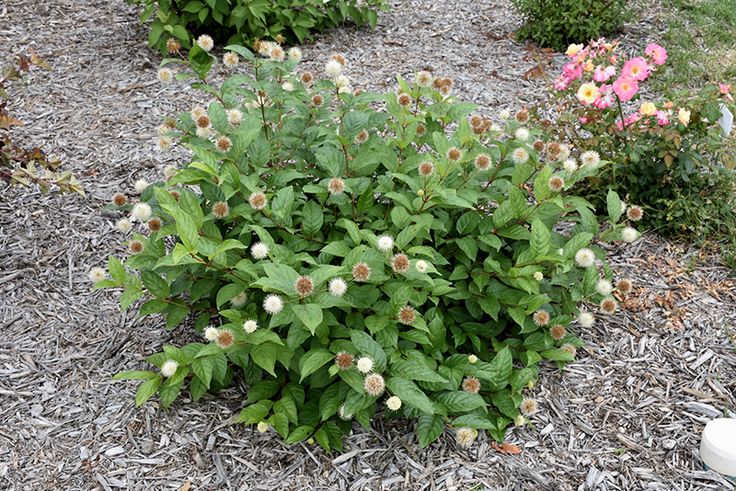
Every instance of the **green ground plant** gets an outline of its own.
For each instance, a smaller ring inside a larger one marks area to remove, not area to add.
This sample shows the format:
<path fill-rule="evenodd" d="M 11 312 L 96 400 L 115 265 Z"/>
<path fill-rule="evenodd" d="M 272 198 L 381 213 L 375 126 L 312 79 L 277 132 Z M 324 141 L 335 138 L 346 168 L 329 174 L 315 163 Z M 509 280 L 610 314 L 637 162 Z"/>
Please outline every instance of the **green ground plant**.
<path fill-rule="evenodd" d="M 389 8 L 386 0 L 165 0 L 127 0 L 131 3 L 142 5 L 141 22 L 151 21 L 148 41 L 150 45 L 164 52 L 167 47 L 182 45 L 188 49 L 194 39 L 204 32 L 210 34 L 216 41 L 249 45 L 259 39 L 286 41 L 293 43 L 301 43 L 311 38 L 313 34 L 350 22 L 357 25 L 376 25 L 378 12 Z"/>
<path fill-rule="evenodd" d="M 577 181 L 596 174 L 605 161 L 570 171 L 561 168 L 564 148 L 553 158 L 533 131 L 512 120 L 502 130 L 452 95 L 452 80 L 421 71 L 412 82 L 400 79 L 397 93 L 375 94 L 353 89 L 344 71 L 347 61 L 338 54 L 325 63 L 323 80 L 297 69 L 301 52 L 271 43 L 259 45 L 260 57 L 241 47 L 230 45 L 221 65 L 198 44 L 185 60 L 166 60 L 159 74 L 161 80 L 188 79 L 212 101 L 168 121 L 161 129 L 161 146 L 182 145 L 193 151 L 193 160 L 181 169 L 166 168 L 166 181 L 148 186 L 132 206 L 122 194 L 114 198 L 115 207 L 131 214 L 118 225 L 129 236 L 127 260 L 110 257 L 106 271 L 96 267 L 89 272 L 97 288 L 120 288 L 123 309 L 141 300 L 140 315 L 161 315 L 169 329 L 182 324 L 204 338 L 201 342 L 170 346 L 146 359 L 157 369 L 122 372 L 115 378 L 143 380 L 135 400 L 140 405 L 156 394 L 165 408 L 186 391 L 194 401 L 243 380 L 248 386 L 247 399 L 238 421 L 276 432 L 290 444 L 312 437 L 325 449 L 340 449 L 354 419 L 366 428 L 377 415 L 413 418 L 420 447 L 430 444 L 450 426 L 460 446 L 470 446 L 481 429 L 501 441 L 509 424 L 522 424 L 538 407 L 528 393 L 542 362 L 563 363 L 573 360 L 581 342 L 573 333 L 575 323 L 590 328 L 597 311 L 612 315 L 617 309 L 614 291 L 623 296 L 632 288 L 628 280 L 615 281 L 595 240 L 636 240 L 637 232 L 622 222 L 624 207 L 615 192 L 608 195 L 609 223 L 602 229 L 587 202 L 569 191 Z M 208 85 L 211 70 L 231 70 L 220 86 Z"/>

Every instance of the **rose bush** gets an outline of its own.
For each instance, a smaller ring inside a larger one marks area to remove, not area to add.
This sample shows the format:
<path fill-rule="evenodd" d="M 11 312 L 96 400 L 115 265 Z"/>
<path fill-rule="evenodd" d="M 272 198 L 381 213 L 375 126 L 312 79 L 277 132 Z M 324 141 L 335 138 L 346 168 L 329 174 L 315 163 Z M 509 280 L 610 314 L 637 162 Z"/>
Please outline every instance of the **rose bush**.
<path fill-rule="evenodd" d="M 569 59 L 555 83 L 556 97 L 550 102 L 556 115 L 554 124 L 547 123 L 552 136 L 579 148 L 597 151 L 612 162 L 586 182 L 581 192 L 596 205 L 604 204 L 608 189 L 617 190 L 625 199 L 642 205 L 646 212 L 643 225 L 669 235 L 729 237 L 736 231 L 734 192 L 735 183 L 733 151 L 719 124 L 723 108 L 735 109 L 729 85 L 714 84 L 691 96 L 670 100 L 645 91 L 645 83 L 667 63 L 666 49 L 656 44 L 649 44 L 642 55 L 629 58 L 620 55 L 617 44 L 602 39 L 586 45 L 571 45 L 567 52 Z M 544 116 L 551 107 L 546 107 L 537 113 Z"/>
<path fill-rule="evenodd" d="M 89 275 L 99 288 L 122 288 L 121 303 L 125 309 L 141 299 L 140 315 L 162 315 L 170 329 L 182 323 L 203 336 L 202 342 L 167 347 L 146 360 L 160 369 L 123 372 L 115 378 L 143 380 L 135 400 L 140 405 L 156 393 L 166 408 L 186 389 L 193 400 L 232 384 L 247 383 L 247 399 L 238 420 L 277 432 L 290 444 L 312 436 L 326 449 L 339 448 L 353 418 L 366 428 L 377 414 L 415 418 L 419 444 L 425 447 L 451 426 L 460 445 L 470 445 L 480 429 L 501 441 L 509 423 L 522 424 L 538 407 L 525 393 L 543 360 L 561 363 L 573 360 L 581 342 L 570 330 L 576 322 L 590 328 L 597 310 L 611 315 L 617 308 L 614 291 L 623 296 L 631 287 L 627 280 L 615 282 L 595 238 L 636 240 L 636 231 L 619 222 L 624 207 L 614 192 L 609 197 L 610 224 L 602 232 L 588 202 L 567 192 L 579 180 L 596 173 L 602 162 L 567 171 L 561 165 L 572 149 L 535 140 L 539 133 L 510 121 L 503 130 L 452 96 L 452 80 L 421 71 L 412 82 L 400 79 L 397 93 L 371 94 L 351 87 L 344 56 L 335 55 L 326 63 L 324 80 L 296 68 L 302 53 L 269 42 L 258 46 L 262 58 L 239 46 L 230 46 L 221 66 L 204 48 L 196 46 L 185 60 L 166 60 L 160 79 L 189 78 L 211 99 L 161 126 L 161 147 L 182 144 L 193 151 L 193 160 L 182 169 L 166 168 L 166 181 L 142 188 L 141 201 L 131 205 L 123 194 L 114 197 L 114 207 L 131 214 L 117 224 L 129 237 L 127 260 L 110 257 L 107 271 L 95 267 Z M 206 83 L 214 67 L 230 72 L 219 86 Z"/>

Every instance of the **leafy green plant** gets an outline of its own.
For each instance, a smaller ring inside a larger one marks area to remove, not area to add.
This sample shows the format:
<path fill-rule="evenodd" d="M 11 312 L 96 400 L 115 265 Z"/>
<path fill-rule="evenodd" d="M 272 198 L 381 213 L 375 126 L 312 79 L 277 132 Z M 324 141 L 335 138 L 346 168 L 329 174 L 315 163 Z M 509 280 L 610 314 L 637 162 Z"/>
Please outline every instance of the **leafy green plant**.
<path fill-rule="evenodd" d="M 248 44 L 258 39 L 266 39 L 301 43 L 311 37 L 313 33 L 336 27 L 347 22 L 375 27 L 378 11 L 387 10 L 389 5 L 384 0 L 169 0 L 127 0 L 144 6 L 141 16 L 141 23 L 152 19 L 148 41 L 150 45 L 164 52 L 169 41 L 169 47 L 180 44 L 189 49 L 193 38 L 204 32 L 211 34 L 217 42 Z"/>
<path fill-rule="evenodd" d="M 731 239 L 736 226 L 734 183 L 736 179 L 732 137 L 726 137 L 719 123 L 722 107 L 736 110 L 728 84 L 712 84 L 687 97 L 683 95 L 674 101 L 661 98 L 650 92 L 645 97 L 640 94 L 642 86 L 660 73 L 667 60 L 667 51 L 661 46 L 650 44 L 643 55 L 627 59 L 619 55 L 616 44 L 598 40 L 584 47 L 580 45 L 569 47 L 570 59 L 555 83 L 557 97 L 548 102 L 557 110 L 555 124 L 549 126 L 558 138 L 580 148 L 594 150 L 613 162 L 583 184 L 581 192 L 600 209 L 604 205 L 608 189 L 614 189 L 626 199 L 644 207 L 642 224 L 665 235 L 692 238 Z M 538 112 L 544 115 L 548 108 Z"/>
<path fill-rule="evenodd" d="M 141 300 L 140 315 L 161 315 L 169 329 L 182 323 L 204 336 L 204 341 L 164 349 L 146 360 L 161 370 L 120 372 L 116 379 L 143 379 L 135 400 L 140 405 L 157 393 L 166 408 L 187 388 L 193 401 L 243 379 L 248 386 L 247 402 L 237 421 L 273 429 L 290 444 L 313 436 L 325 449 L 340 448 L 353 418 L 367 428 L 375 416 L 415 418 L 419 445 L 426 446 L 451 426 L 460 445 L 471 445 L 479 429 L 502 441 L 507 426 L 537 411 L 536 401 L 524 396 L 543 360 L 562 363 L 573 360 L 581 341 L 570 332 L 571 324 L 593 325 L 595 308 L 610 314 L 616 311 L 612 273 L 594 239 L 614 240 L 637 233 L 619 221 L 624 207 L 615 192 L 607 197 L 611 223 L 602 233 L 588 202 L 566 192 L 576 181 L 597 172 L 594 165 L 571 172 L 561 170 L 559 159 L 541 158 L 532 131 L 510 121 L 505 131 L 479 115 L 451 94 L 452 80 L 420 72 L 412 83 L 399 79 L 400 93 L 374 94 L 352 89 L 338 54 L 326 63 L 327 80 L 296 71 L 299 52 L 282 61 L 279 46 L 265 60 L 236 45 L 226 48 L 246 59 L 250 72 L 233 74 L 216 87 L 206 82 L 216 61 L 197 44 L 177 77 L 197 79 L 195 86 L 214 99 L 206 107 L 198 106 L 162 127 L 162 146 L 180 143 L 193 151 L 194 160 L 181 170 L 166 169 L 167 181 L 148 186 L 123 220 L 121 230 L 128 233 L 132 220 L 148 224 L 130 237 L 127 261 L 110 256 L 107 271 L 94 267 L 89 276 L 99 288 L 121 288 L 123 309 Z M 169 66 L 182 60 L 166 60 L 162 80 L 175 78 Z M 625 280 L 615 287 L 624 295 L 631 285 Z M 230 67 L 245 65 L 227 54 Z"/>
<path fill-rule="evenodd" d="M 0 75 L 0 180 L 13 185 L 21 185 L 25 186 L 36 185 L 43 191 L 47 191 L 50 187 L 55 186 L 62 192 L 74 192 L 84 195 L 84 190 L 70 171 L 58 172 L 61 163 L 59 159 L 48 157 L 42 149 L 35 147 L 30 149 L 18 144 L 12 137 L 12 129 L 23 125 L 22 121 L 11 115 L 8 109 L 9 97 L 8 91 L 10 83 L 21 81 L 23 72 L 28 72 L 34 66 L 44 68 L 49 68 L 47 64 L 35 53 L 31 51 L 28 55 L 22 54 L 15 56 L 15 63 L 5 67 Z"/>
<path fill-rule="evenodd" d="M 550 47 L 562 52 L 570 43 L 582 43 L 616 32 L 631 15 L 624 0 L 512 0 L 512 4 L 523 19 L 523 24 L 516 32 L 518 39 L 533 41 L 544 47 Z"/>

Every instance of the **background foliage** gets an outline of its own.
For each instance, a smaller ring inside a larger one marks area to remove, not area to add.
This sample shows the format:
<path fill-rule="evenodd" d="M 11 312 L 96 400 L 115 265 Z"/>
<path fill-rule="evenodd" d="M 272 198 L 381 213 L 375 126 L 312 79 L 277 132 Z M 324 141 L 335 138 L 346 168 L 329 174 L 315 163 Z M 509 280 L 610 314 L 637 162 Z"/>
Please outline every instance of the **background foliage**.
<path fill-rule="evenodd" d="M 141 22 L 152 19 L 149 36 L 149 45 L 164 52 L 168 38 L 175 38 L 186 48 L 191 47 L 191 40 L 203 32 L 211 35 L 216 41 L 248 45 L 257 39 L 285 40 L 291 43 L 300 43 L 311 38 L 313 33 L 336 27 L 346 22 L 375 27 L 377 20 L 377 11 L 388 9 L 386 0 L 174 0 L 127 0 L 145 6 L 141 16 Z"/>
<path fill-rule="evenodd" d="M 582 43 L 615 33 L 631 15 L 625 1 L 621 0 L 512 0 L 513 5 L 523 19 L 523 24 L 516 33 L 519 39 L 532 41 L 542 46 L 562 51 L 571 43 Z"/>

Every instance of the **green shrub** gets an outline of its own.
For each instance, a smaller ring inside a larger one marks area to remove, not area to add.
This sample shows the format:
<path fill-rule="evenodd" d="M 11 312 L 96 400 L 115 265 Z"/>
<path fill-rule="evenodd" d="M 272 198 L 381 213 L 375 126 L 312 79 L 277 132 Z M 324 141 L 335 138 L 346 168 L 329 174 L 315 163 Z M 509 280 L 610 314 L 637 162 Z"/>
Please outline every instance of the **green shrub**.
<path fill-rule="evenodd" d="M 57 187 L 60 192 L 74 192 L 84 195 L 84 191 L 75 177 L 68 171 L 59 171 L 61 164 L 59 159 L 47 156 L 43 150 L 37 147 L 29 148 L 23 145 L 18 144 L 12 133 L 13 128 L 24 125 L 22 121 L 11 115 L 8 109 L 9 97 L 8 91 L 10 83 L 20 81 L 24 72 L 28 72 L 33 67 L 49 68 L 47 64 L 35 53 L 31 51 L 29 55 L 22 54 L 15 56 L 15 63 L 4 67 L 0 75 L 0 181 L 15 185 L 31 186 L 36 185 L 44 192 L 53 186 Z"/>
<path fill-rule="evenodd" d="M 140 315 L 162 314 L 169 329 L 183 323 L 209 341 L 170 346 L 146 359 L 161 370 L 123 372 L 115 378 L 143 380 L 135 400 L 140 405 L 157 392 L 164 407 L 169 406 L 186 386 L 194 401 L 243 379 L 250 389 L 238 421 L 273 429 L 290 444 L 311 436 L 326 449 L 341 448 L 341 436 L 351 429 L 351 416 L 367 428 L 375 415 L 415 418 L 421 447 L 437 439 L 449 423 L 461 445 L 469 445 L 481 428 L 500 441 L 508 425 L 536 411 L 534 399 L 523 397 L 542 360 L 571 361 L 581 343 L 569 330 L 576 321 L 589 328 L 595 317 L 587 308 L 615 311 L 611 273 L 593 239 L 599 236 L 599 224 L 584 199 L 565 193 L 577 180 L 596 173 L 596 165 L 570 173 L 559 169 L 560 161 L 541 160 L 531 143 L 529 130 L 511 122 L 505 132 L 478 115 L 466 119 L 473 107 L 450 96 L 452 80 L 421 72 L 413 84 L 399 79 L 400 93 L 372 94 L 352 90 L 337 56 L 326 64 L 327 80 L 316 80 L 311 73 L 296 74 L 298 51 L 285 61 L 256 58 L 243 47 L 229 46 L 252 66 L 250 74 L 233 74 L 218 87 L 198 82 L 196 86 L 214 99 L 205 107 L 197 107 L 162 126 L 162 147 L 178 142 L 192 150 L 195 159 L 181 170 L 166 168 L 167 182 L 150 185 L 132 208 L 131 218 L 148 224 L 127 243 L 132 254 L 125 262 L 110 256 L 107 272 L 95 267 L 89 275 L 99 288 L 122 288 L 121 305 L 126 309 L 141 298 Z M 632 229 L 618 223 L 623 208 L 614 192 L 608 197 L 612 223 L 600 237 L 632 239 Z M 197 79 L 205 81 L 214 60 L 197 45 L 188 57 Z M 170 80 L 174 74 L 164 67 L 161 79 Z M 131 222 L 125 217 L 120 228 L 128 232 Z"/>
<path fill-rule="evenodd" d="M 730 87 L 722 84 L 703 88 L 699 93 L 673 101 L 665 100 L 652 93 L 642 96 L 642 87 L 666 64 L 667 54 L 663 47 L 650 43 L 643 56 L 627 59 L 618 55 L 616 45 L 598 41 L 572 54 L 556 84 L 558 96 L 551 101 L 556 111 L 555 124 L 550 126 L 560 137 L 579 148 L 595 150 L 612 162 L 584 184 L 581 192 L 598 207 L 605 203 L 607 189 L 614 189 L 627 200 L 641 205 L 645 211 L 642 224 L 667 236 L 684 236 L 688 238 L 731 238 L 736 227 L 733 149 L 720 127 L 721 107 L 729 106 L 734 110 Z"/>
<path fill-rule="evenodd" d="M 127 0 L 145 6 L 141 16 L 141 22 L 152 19 L 149 36 L 149 45 L 162 51 L 166 49 L 168 40 L 172 38 L 189 49 L 192 39 L 204 32 L 209 33 L 219 42 L 249 44 L 257 39 L 275 40 L 301 43 L 311 37 L 313 33 L 336 27 L 347 22 L 375 27 L 377 20 L 377 12 L 389 8 L 385 0 L 280 0 Z"/>
<path fill-rule="evenodd" d="M 533 41 L 544 47 L 550 47 L 562 52 L 570 43 L 585 43 L 593 39 L 616 32 L 631 15 L 624 0 L 512 0 L 512 4 L 522 18 L 523 24 L 516 32 L 518 39 Z"/>

